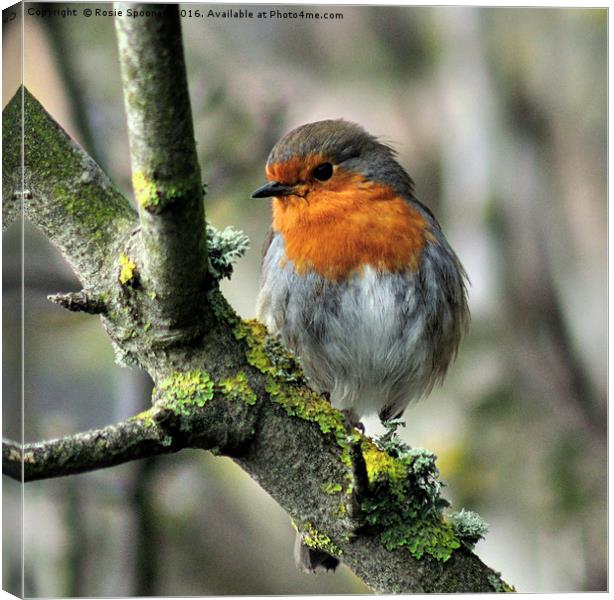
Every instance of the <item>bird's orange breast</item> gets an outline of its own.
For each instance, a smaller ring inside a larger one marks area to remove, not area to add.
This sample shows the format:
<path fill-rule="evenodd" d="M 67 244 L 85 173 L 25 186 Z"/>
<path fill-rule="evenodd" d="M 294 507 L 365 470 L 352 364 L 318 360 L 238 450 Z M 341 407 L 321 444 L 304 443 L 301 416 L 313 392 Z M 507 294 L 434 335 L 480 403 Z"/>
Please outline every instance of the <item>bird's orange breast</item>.
<path fill-rule="evenodd" d="M 330 280 L 342 280 L 369 265 L 378 270 L 396 272 L 417 269 L 423 247 L 432 234 L 427 228 L 427 222 L 420 212 L 399 196 L 387 185 L 366 180 L 359 174 L 341 171 L 336 173 L 330 185 L 316 186 L 307 193 L 305 197 L 289 196 L 273 199 L 273 229 L 283 236 L 287 258 L 292 261 L 297 272 L 303 274 L 311 270 Z"/>

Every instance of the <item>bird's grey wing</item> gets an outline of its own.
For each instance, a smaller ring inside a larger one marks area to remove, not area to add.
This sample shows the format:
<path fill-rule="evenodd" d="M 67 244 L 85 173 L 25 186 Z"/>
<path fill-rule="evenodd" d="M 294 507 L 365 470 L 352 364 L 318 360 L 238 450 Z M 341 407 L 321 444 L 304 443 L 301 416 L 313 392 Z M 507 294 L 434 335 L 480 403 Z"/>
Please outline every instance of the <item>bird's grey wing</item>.
<path fill-rule="evenodd" d="M 268 232 L 263 244 L 262 249 L 261 259 L 263 260 L 266 255 L 269 248 L 272 242 L 274 235 L 274 231 L 272 227 L 271 227 Z"/>

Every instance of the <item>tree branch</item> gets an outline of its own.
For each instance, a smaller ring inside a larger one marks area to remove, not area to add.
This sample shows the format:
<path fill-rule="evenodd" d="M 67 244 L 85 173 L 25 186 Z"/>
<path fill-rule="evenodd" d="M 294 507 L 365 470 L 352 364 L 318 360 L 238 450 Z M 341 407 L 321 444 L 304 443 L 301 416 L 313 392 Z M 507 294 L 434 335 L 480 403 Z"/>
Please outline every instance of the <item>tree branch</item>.
<path fill-rule="evenodd" d="M 71 292 L 63 294 L 48 295 L 48 300 L 61 306 L 72 312 L 83 312 L 91 314 L 101 314 L 106 312 L 106 306 L 103 300 L 99 297 L 95 295 L 87 293 L 84 289 L 78 292 Z"/>
<path fill-rule="evenodd" d="M 208 449 L 231 456 L 287 509 L 298 526 L 338 555 L 376 592 L 433 592 L 510 590 L 498 574 L 487 567 L 462 544 L 445 562 L 428 556 L 417 559 L 404 547 L 387 550 L 376 527 L 357 530 L 343 508 L 352 500 L 347 487 L 351 482 L 351 467 L 347 463 L 351 447 L 346 444 L 344 418 L 312 392 L 293 387 L 295 393 L 303 394 L 301 405 L 285 397 L 263 405 L 258 419 L 250 406 L 240 399 L 241 393 L 227 384 L 215 385 L 200 374 L 192 373 L 164 382 L 156 392 L 156 406 L 127 421 L 100 429 L 45 442 L 21 446 L 9 440 L 3 440 L 3 473 L 21 482 L 23 464 L 25 481 L 77 474 L 151 456 L 174 452 L 187 447 Z M 381 468 L 380 461 L 391 462 L 391 472 L 396 470 L 394 459 L 374 447 L 366 438 L 362 444 L 367 444 L 370 468 Z M 372 493 L 387 481 L 379 475 L 371 474 L 370 488 Z M 189 396 L 181 398 L 181 389 L 191 391 Z M 278 394 L 290 393 L 280 387 Z M 374 451 L 379 456 L 374 461 L 371 455 Z"/>
<path fill-rule="evenodd" d="M 24 137 L 23 132 L 22 106 L 24 89 L 20 88 L 11 101 L 3 111 L 2 120 L 3 139 L 2 137 L 2 231 L 6 230 L 9 225 L 16 220 L 23 210 L 23 193 L 24 187 L 22 178 L 23 170 L 23 155 L 21 143 Z"/>
<path fill-rule="evenodd" d="M 23 197 L 24 214 L 45 233 L 61 251 L 86 286 L 101 285 L 99 275 L 109 257 L 109 251 L 118 245 L 135 224 L 134 211 L 100 168 L 68 135 L 51 117 L 23 86 L 3 111 L 3 211 L 8 215 L 15 214 L 15 205 Z M 20 178 L 22 170 L 22 129 L 24 150 L 24 179 L 25 189 L 21 190 Z M 22 93 L 24 110 L 22 115 Z"/>
<path fill-rule="evenodd" d="M 167 322 L 176 335 L 193 334 L 202 324 L 201 314 L 202 304 L 196 300 L 205 296 L 207 257 L 205 229 L 194 224 L 205 224 L 203 190 L 194 136 L 184 60 L 178 7 L 174 5 L 118 4 L 117 9 L 150 10 L 161 16 L 150 18 L 115 18 L 131 153 L 133 185 L 141 222 L 140 269 L 143 282 L 158 298 L 159 318 Z"/>
<path fill-rule="evenodd" d="M 117 424 L 45 442 L 21 445 L 11 440 L 3 439 L 3 473 L 21 482 L 23 464 L 23 478 L 25 482 L 61 476 L 72 475 L 97 469 L 106 468 L 137 459 L 177 451 L 169 442 L 164 430 L 157 422 L 166 415 L 161 409 L 152 409 L 139 417 Z"/>

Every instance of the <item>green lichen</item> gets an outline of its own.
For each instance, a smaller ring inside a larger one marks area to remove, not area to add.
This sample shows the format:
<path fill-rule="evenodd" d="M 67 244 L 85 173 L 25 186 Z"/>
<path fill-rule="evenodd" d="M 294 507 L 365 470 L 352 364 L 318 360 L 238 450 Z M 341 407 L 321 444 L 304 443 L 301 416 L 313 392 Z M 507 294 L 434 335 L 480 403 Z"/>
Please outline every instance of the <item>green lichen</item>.
<path fill-rule="evenodd" d="M 344 419 L 341 413 L 332 407 L 328 401 L 309 388 L 299 363 L 295 356 L 282 345 L 277 338 L 269 335 L 264 325 L 256 320 L 241 320 L 216 288 L 209 295 L 209 303 L 217 318 L 228 324 L 236 340 L 245 344 L 247 362 L 266 376 L 265 388 L 271 400 L 282 407 L 289 416 L 296 417 L 316 424 L 322 433 L 333 435 L 340 450 L 340 460 L 347 469 L 348 484 L 345 489 L 351 494 L 352 484 L 352 462 L 350 454 L 350 444 L 360 439 L 359 433 L 355 433 L 349 438 Z M 338 512 L 345 514 L 346 506 Z"/>
<path fill-rule="evenodd" d="M 268 334 L 265 326 L 256 320 L 241 320 L 228 305 L 224 299 L 213 293 L 210 297 L 215 314 L 229 324 L 235 338 L 246 345 L 246 358 L 249 364 L 267 376 L 265 387 L 271 401 L 281 406 L 289 416 L 299 418 L 316 424 L 322 433 L 333 435 L 340 450 L 340 460 L 347 470 L 347 482 L 346 489 L 351 494 L 352 484 L 352 462 L 350 452 L 350 443 L 359 441 L 360 437 L 356 432 L 349 436 L 343 415 L 331 406 L 330 402 L 309 388 L 297 358 L 281 344 L 277 338 Z"/>
<path fill-rule="evenodd" d="M 239 400 L 253 406 L 257 401 L 257 396 L 250 386 L 247 377 L 244 372 L 239 372 L 238 374 L 230 378 L 222 380 L 219 384 L 219 387 L 223 395 L 228 398 L 234 400 Z"/>
<path fill-rule="evenodd" d="M 218 320 L 225 325 L 227 325 L 232 332 L 235 339 L 238 339 L 236 329 L 241 320 L 220 291 L 219 286 L 216 285 L 212 286 L 207 295 L 207 302 L 213 313 Z"/>
<path fill-rule="evenodd" d="M 294 384 L 307 385 L 307 381 L 303 374 L 301 366 L 297 357 L 290 352 L 281 342 L 277 336 L 266 335 L 266 329 L 264 329 L 263 347 L 264 353 L 268 359 L 271 366 L 271 370 L 270 374 L 286 383 Z"/>
<path fill-rule="evenodd" d="M 310 523 L 307 522 L 302 525 L 302 539 L 307 547 L 324 551 L 331 555 L 339 557 L 343 554 L 342 550 L 335 544 L 329 536 L 319 531 Z"/>
<path fill-rule="evenodd" d="M 163 181 L 147 175 L 143 170 L 136 170 L 133 174 L 132 179 L 133 187 L 137 203 L 144 209 L 152 213 L 159 213 L 169 204 L 177 201 L 183 198 L 190 197 L 202 193 L 202 187 L 199 174 L 195 173 L 183 179 L 175 179 L 171 181 Z"/>
<path fill-rule="evenodd" d="M 60 202 L 72 218 L 72 223 L 79 229 L 84 228 L 87 232 L 88 238 L 97 244 L 103 244 L 109 228 L 115 229 L 120 226 L 119 218 L 132 216 L 128 211 L 118 210 L 117 202 L 110 201 L 110 194 L 106 195 L 100 191 L 99 183 L 91 182 L 76 184 L 69 180 L 62 180 L 52 186 L 52 193 L 54 200 Z"/>
<path fill-rule="evenodd" d="M 197 409 L 205 406 L 206 402 L 212 399 L 214 395 L 214 382 L 206 371 L 194 370 L 187 372 L 176 372 L 162 381 L 155 391 L 158 404 L 173 412 L 180 420 L 180 429 L 184 431 L 189 429 L 189 419 Z"/>
<path fill-rule="evenodd" d="M 247 351 L 246 356 L 248 363 L 264 374 L 274 374 L 273 366 L 268 355 L 265 351 L 265 342 L 267 334 L 266 328 L 262 324 L 255 320 L 250 320 L 242 321 L 238 319 L 233 323 L 233 334 L 236 339 L 244 342 L 247 346 Z"/>
<path fill-rule="evenodd" d="M 250 365 L 267 375 L 266 390 L 272 400 L 283 407 L 288 415 L 316 423 L 323 433 L 333 433 L 342 448 L 347 449 L 347 432 L 343 417 L 340 412 L 333 408 L 328 401 L 308 387 L 297 359 L 275 338 L 268 335 L 265 326 L 255 320 L 235 322 L 233 329 L 236 339 L 244 341 L 247 347 L 246 357 Z"/>
<path fill-rule="evenodd" d="M 331 406 L 329 402 L 315 392 L 303 385 L 297 387 L 269 376 L 267 380 L 265 388 L 271 400 L 282 407 L 289 416 L 296 417 L 316 424 L 322 433 L 333 435 L 337 445 L 341 449 L 340 458 L 343 465 L 348 469 L 347 476 L 349 481 L 347 489 L 351 493 L 352 470 L 352 461 L 350 451 L 351 444 L 360 440 L 360 436 L 356 431 L 349 435 L 342 414 Z"/>
<path fill-rule="evenodd" d="M 461 544 L 452 524 L 445 520 L 442 511 L 449 503 L 440 496 L 441 483 L 437 479 L 438 475 L 434 455 L 422 449 L 412 449 L 399 443 L 389 436 L 387 448 L 391 449 L 390 443 L 396 443 L 396 457 L 368 440 L 364 440 L 362 444 L 369 480 L 369 497 L 363 500 L 361 507 L 366 522 L 378 529 L 381 543 L 390 551 L 400 548 L 407 548 L 414 557 L 419 559 L 426 555 L 445 562 Z"/>
<path fill-rule="evenodd" d="M 264 325 L 256 320 L 240 320 L 234 313 L 229 315 L 225 310 L 224 317 L 229 320 L 235 339 L 244 342 L 247 347 L 246 357 L 249 364 L 267 376 L 266 388 L 272 400 L 284 407 L 289 415 L 316 422 L 324 433 L 335 431 L 345 438 L 346 432 L 342 415 L 331 407 L 330 403 L 308 388 L 298 360 L 274 337 L 269 335 Z"/>
<path fill-rule="evenodd" d="M 54 210 L 55 204 L 61 204 L 71 218 L 66 222 L 67 228 L 66 233 L 81 234 L 91 243 L 102 249 L 107 247 L 106 238 L 109 234 L 116 235 L 116 231 L 133 220 L 134 214 L 129 204 L 110 183 L 104 175 L 57 125 L 40 104 L 25 88 L 20 88 L 23 92 L 23 123 L 25 144 L 27 148 L 27 166 L 36 173 L 36 179 L 45 186 L 45 193 L 50 192 L 47 209 Z M 17 92 L 3 113 L 3 123 L 8 136 L 9 129 L 21 132 L 22 121 L 21 108 L 21 93 Z M 7 169 L 11 160 L 19 160 L 20 154 L 9 150 L 3 156 L 3 164 Z M 11 136 L 10 140 L 19 140 L 21 135 Z M 9 139 L 3 133 L 3 139 Z"/>
<path fill-rule="evenodd" d="M 152 412 L 152 408 L 147 410 L 143 411 L 134 416 L 129 419 L 129 421 L 138 421 L 144 423 L 148 427 L 152 427 L 152 428 L 156 426 L 156 422 L 154 418 Z"/>
<path fill-rule="evenodd" d="M 126 254 L 122 252 L 119 257 L 119 261 L 118 262 L 120 271 L 118 276 L 119 282 L 123 285 L 130 285 L 135 282 L 136 270 L 136 265 Z"/>
<path fill-rule="evenodd" d="M 401 418 L 397 418 L 382 422 L 387 432 L 375 438 L 378 447 L 387 453 L 396 456 L 409 447 L 405 444 L 404 444 L 398 434 L 398 428 L 407 426 Z"/>
<path fill-rule="evenodd" d="M 239 400 L 253 406 L 257 401 L 257 396 L 250 386 L 246 375 L 242 372 L 216 383 L 206 371 L 200 370 L 194 370 L 187 372 L 176 372 L 160 382 L 154 393 L 155 403 L 173 412 L 180 420 L 180 428 L 184 431 L 189 430 L 195 411 L 204 407 L 206 403 L 214 397 L 219 395 L 227 399 Z"/>
<path fill-rule="evenodd" d="M 325 483 L 321 485 L 322 491 L 327 494 L 335 494 L 339 493 L 343 491 L 343 485 L 339 483 L 328 482 L 330 483 Z"/>

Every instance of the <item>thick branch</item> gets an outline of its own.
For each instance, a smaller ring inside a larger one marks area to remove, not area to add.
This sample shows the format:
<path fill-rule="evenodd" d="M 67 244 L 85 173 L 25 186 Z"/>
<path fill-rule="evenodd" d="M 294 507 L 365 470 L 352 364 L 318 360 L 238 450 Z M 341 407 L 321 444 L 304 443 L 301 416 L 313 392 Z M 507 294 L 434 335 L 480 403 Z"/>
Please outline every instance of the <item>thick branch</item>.
<path fill-rule="evenodd" d="M 100 285 L 99 273 L 114 248 L 135 224 L 134 211 L 100 168 L 68 135 L 51 117 L 25 88 L 21 88 L 3 111 L 3 207 L 5 215 L 15 214 L 14 205 L 20 201 L 22 154 L 22 125 L 24 149 L 24 182 L 23 203 L 26 217 L 38 226 L 61 251 L 86 286 Z M 22 114 L 22 93 L 24 110 Z"/>
<path fill-rule="evenodd" d="M 351 530 L 352 521 L 338 511 L 350 499 L 345 489 L 333 492 L 322 488 L 333 484 L 346 487 L 348 471 L 342 460 L 344 442 L 338 433 L 344 429 L 343 418 L 312 393 L 302 391 L 302 383 L 278 391 L 284 398 L 294 386 L 294 394 L 303 398 L 304 405 L 292 404 L 297 400 L 256 401 L 260 406 L 243 403 L 240 385 L 225 398 L 221 390 L 230 389 L 227 384 L 216 386 L 200 372 L 194 372 L 163 381 L 157 393 L 157 406 L 133 419 L 113 426 L 39 444 L 27 444 L 24 449 L 24 477 L 26 481 L 73 474 L 111 466 L 132 460 L 176 451 L 185 447 L 215 449 L 218 453 L 229 454 L 278 500 L 300 527 L 314 527 L 314 535 L 334 543 L 343 561 L 378 593 L 488 591 L 507 589 L 498 574 L 483 564 L 476 555 L 462 547 L 453 552 L 446 562 L 427 557 L 418 560 L 404 547 L 386 550 L 376 529 Z M 21 452 L 18 445 L 5 441 L 3 445 L 3 473 L 21 481 Z M 190 390 L 187 396 L 181 398 L 182 390 Z"/>
<path fill-rule="evenodd" d="M 23 168 L 23 149 L 21 143 L 23 136 L 22 101 L 24 89 L 22 86 L 2 113 L 2 121 L 3 136 L 2 141 L 2 227 L 3 231 L 16 219 L 23 209 L 23 183 L 22 178 Z"/>
<path fill-rule="evenodd" d="M 141 224 L 140 272 L 146 287 L 157 295 L 160 317 L 180 336 L 182 331 L 199 325 L 202 306 L 196 299 L 204 297 L 207 260 L 203 191 L 195 143 L 183 52 L 178 5 L 119 4 L 116 8 L 150 11 L 154 16 L 135 19 L 119 17 L 115 18 L 130 143 L 134 188 Z"/>

